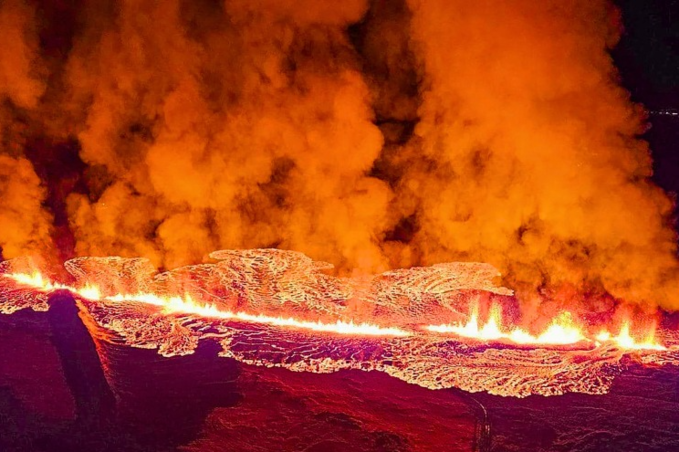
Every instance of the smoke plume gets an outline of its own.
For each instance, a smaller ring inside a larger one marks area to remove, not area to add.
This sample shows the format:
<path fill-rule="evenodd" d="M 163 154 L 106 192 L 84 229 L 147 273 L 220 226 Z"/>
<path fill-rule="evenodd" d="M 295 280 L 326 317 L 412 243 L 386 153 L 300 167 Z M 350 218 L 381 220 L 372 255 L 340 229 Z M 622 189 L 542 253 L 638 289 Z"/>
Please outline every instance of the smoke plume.
<path fill-rule="evenodd" d="M 647 144 L 636 137 L 645 130 L 639 108 L 630 102 L 628 93 L 619 86 L 618 75 L 607 51 L 616 43 L 620 32 L 616 12 L 605 2 L 573 1 L 566 2 L 420 1 L 412 0 L 412 33 L 425 75 L 422 104 L 416 134 L 422 146 L 402 158 L 407 168 L 399 186 L 399 196 L 415 209 L 421 227 L 410 246 L 415 246 L 427 262 L 444 259 L 471 259 L 492 262 L 512 278 L 517 289 L 534 293 L 539 286 L 602 289 L 618 298 L 672 305 L 672 295 L 677 294 L 676 235 L 667 222 L 673 203 L 649 180 L 652 170 Z"/>
<path fill-rule="evenodd" d="M 4 138 L 0 158 L 0 243 L 5 257 L 49 247 L 51 215 L 63 217 L 74 244 L 73 255 L 144 256 L 165 269 L 208 260 L 209 251 L 226 248 L 276 247 L 304 252 L 315 259 L 334 263 L 339 273 L 362 273 L 455 260 L 485 261 L 497 266 L 522 300 L 584 301 L 592 309 L 604 309 L 609 298 L 673 309 L 677 285 L 676 235 L 670 220 L 674 204 L 651 180 L 650 152 L 639 136 L 645 128 L 643 111 L 622 88 L 609 52 L 621 35 L 619 13 L 606 1 L 570 1 L 354 0 L 342 2 L 311 0 L 142 1 L 82 0 L 71 8 L 42 6 L 37 14 L 22 2 L 3 1 L 0 18 L 7 45 L 0 49 L 0 121 Z M 25 154 L 24 120 L 27 131 L 41 129 L 51 143 L 74 142 L 80 157 L 77 182 L 58 190 L 37 176 Z"/>
<path fill-rule="evenodd" d="M 50 254 L 50 215 L 41 206 L 47 194 L 31 163 L 25 156 L 26 132 L 25 119 L 36 106 L 45 87 L 41 79 L 40 69 L 37 65 L 38 53 L 37 33 L 33 9 L 27 6 L 21 0 L 8 0 L 0 3 L 0 35 L 3 43 L 0 47 L 0 249 L 4 258 L 16 257 L 26 253 Z"/>
<path fill-rule="evenodd" d="M 375 270 L 386 266 L 379 249 L 379 232 L 386 227 L 386 207 L 391 195 L 385 183 L 366 174 L 381 150 L 382 136 L 372 121 L 369 93 L 345 30 L 348 25 L 361 19 L 366 9 L 364 1 L 344 2 L 340 10 L 331 2 L 231 1 L 219 7 L 210 2 L 197 3 L 123 1 L 97 19 L 88 18 L 84 36 L 70 53 L 68 79 L 73 98 L 86 100 L 86 116 L 79 134 L 83 161 L 99 169 L 95 184 L 103 177 L 111 181 L 103 188 L 69 198 L 69 211 L 81 254 L 120 254 L 152 256 L 157 263 L 169 267 L 199 261 L 211 250 L 222 248 L 276 246 L 297 250 L 350 267 Z M 100 8 L 92 7 L 88 14 L 100 15 Z"/>

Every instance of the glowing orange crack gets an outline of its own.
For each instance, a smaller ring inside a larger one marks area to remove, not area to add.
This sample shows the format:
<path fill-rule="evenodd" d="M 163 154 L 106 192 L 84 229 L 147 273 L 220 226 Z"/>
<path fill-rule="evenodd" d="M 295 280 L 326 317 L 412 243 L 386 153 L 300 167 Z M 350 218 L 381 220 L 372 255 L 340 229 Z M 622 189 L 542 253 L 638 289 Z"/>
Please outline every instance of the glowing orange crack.
<path fill-rule="evenodd" d="M 557 316 L 545 330 L 538 335 L 533 335 L 523 329 L 515 327 L 508 331 L 501 329 L 501 311 L 498 305 L 491 306 L 487 321 L 483 324 L 479 321 L 478 304 L 472 303 L 470 310 L 469 320 L 464 324 L 456 324 L 430 325 L 425 328 L 429 331 L 445 334 L 450 333 L 463 337 L 484 341 L 500 341 L 504 340 L 523 345 L 570 345 L 582 342 L 589 342 L 598 345 L 605 343 L 611 343 L 623 349 L 638 350 L 665 350 L 667 348 L 655 342 L 653 329 L 650 331 L 646 339 L 642 342 L 637 342 L 630 334 L 630 327 L 629 322 L 624 322 L 618 334 L 614 336 L 606 330 L 601 332 L 593 339 L 587 337 L 579 326 L 575 324 L 570 313 L 564 312 Z"/>
<path fill-rule="evenodd" d="M 453 333 L 464 337 L 485 340 L 507 340 L 519 344 L 533 344 L 566 345 L 578 343 L 587 339 L 579 328 L 573 324 L 570 313 L 563 313 L 552 321 L 545 331 L 539 335 L 535 336 L 520 328 L 514 328 L 507 332 L 502 330 L 500 326 L 501 313 L 497 304 L 491 307 L 489 318 L 485 324 L 480 326 L 478 316 L 478 306 L 473 304 L 470 317 L 467 323 L 463 325 L 431 325 L 426 328 L 430 331 L 441 333 Z"/>
<path fill-rule="evenodd" d="M 613 336 L 607 331 L 600 332 L 595 338 L 597 343 L 612 342 L 621 347 L 621 348 L 639 350 L 667 350 L 667 348 L 655 342 L 654 337 L 654 332 L 652 329 L 643 342 L 637 342 L 631 335 L 629 322 L 625 321 L 622 325 L 618 335 Z"/>
<path fill-rule="evenodd" d="M 243 321 L 253 323 L 348 335 L 391 336 L 404 337 L 414 333 L 395 327 L 385 327 L 373 324 L 338 321 L 330 323 L 239 312 L 225 311 L 212 304 L 199 305 L 189 295 L 181 296 L 164 297 L 149 293 L 121 294 L 103 297 L 97 287 L 89 286 L 78 288 L 48 281 L 39 273 L 28 274 L 20 273 L 2 275 L 22 284 L 43 291 L 66 290 L 90 300 L 116 302 L 138 302 L 161 307 L 166 314 L 176 313 L 197 315 L 201 317 Z M 468 322 L 464 324 L 427 325 L 421 328 L 426 331 L 445 334 L 451 333 L 458 336 L 483 341 L 494 341 L 503 340 L 523 345 L 567 345 L 585 342 L 600 344 L 611 343 L 621 348 L 635 350 L 666 350 L 665 347 L 655 342 L 652 329 L 643 342 L 637 342 L 630 334 L 629 322 L 623 323 L 619 333 L 615 336 L 605 330 L 601 332 L 593 339 L 587 337 L 579 326 L 575 324 L 570 313 L 565 312 L 556 317 L 540 335 L 533 335 L 523 329 L 515 327 L 508 331 L 502 328 L 502 314 L 499 305 L 492 305 L 486 323 L 481 323 L 479 319 L 478 304 L 472 303 Z"/>
<path fill-rule="evenodd" d="M 375 324 L 346 322 L 339 320 L 333 323 L 326 323 L 318 321 L 309 321 L 240 312 L 224 311 L 211 304 L 201 305 L 197 303 L 189 296 L 162 297 L 154 294 L 144 293 L 109 296 L 102 296 L 97 287 L 89 286 L 80 289 L 46 280 L 38 273 L 31 274 L 14 273 L 2 275 L 19 283 L 41 291 L 67 290 L 84 298 L 95 301 L 126 302 L 137 302 L 162 307 L 165 313 L 174 313 L 191 314 L 209 318 L 216 318 L 230 320 L 239 320 L 247 322 L 260 324 L 350 335 L 389 336 L 405 337 L 413 333 L 394 327 L 382 327 Z"/>

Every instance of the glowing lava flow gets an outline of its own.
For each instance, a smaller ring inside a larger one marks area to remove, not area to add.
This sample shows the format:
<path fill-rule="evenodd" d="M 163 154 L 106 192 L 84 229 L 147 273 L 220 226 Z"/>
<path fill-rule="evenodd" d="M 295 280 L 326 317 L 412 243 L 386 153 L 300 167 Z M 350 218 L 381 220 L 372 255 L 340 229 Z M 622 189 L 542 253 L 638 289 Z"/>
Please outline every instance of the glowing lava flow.
<path fill-rule="evenodd" d="M 98 288 L 90 286 L 78 289 L 67 285 L 47 281 L 40 273 L 27 274 L 16 273 L 2 275 L 19 283 L 41 291 L 66 290 L 90 300 L 96 301 L 103 300 L 113 302 L 137 302 L 162 307 L 165 314 L 187 314 L 210 318 L 216 318 L 230 320 L 237 320 L 254 323 L 349 335 L 392 336 L 404 337 L 412 334 L 404 330 L 392 327 L 383 327 L 376 325 L 364 323 L 357 324 L 339 320 L 333 323 L 326 323 L 318 321 L 309 321 L 240 312 L 223 311 L 211 304 L 201 305 L 192 300 L 190 296 L 180 297 L 164 297 L 147 293 L 142 293 L 126 295 L 120 294 L 113 296 L 102 296 Z"/>
<path fill-rule="evenodd" d="M 655 328 L 644 318 L 616 312 L 616 321 L 602 331 L 574 315 L 563 313 L 554 317 L 542 328 L 520 329 L 500 307 L 517 306 L 510 290 L 493 284 L 497 270 L 483 263 L 450 263 L 391 271 L 365 278 L 342 278 L 322 273 L 328 267 L 294 251 L 259 249 L 251 250 L 220 250 L 209 255 L 218 262 L 184 267 L 159 273 L 146 258 L 86 257 L 69 260 L 63 265 L 74 281 L 64 284 L 36 271 L 32 258 L 0 262 L 0 314 L 10 314 L 26 308 L 41 312 L 48 310 L 53 292 L 67 291 L 78 298 L 81 317 L 97 344 L 97 350 L 112 376 L 126 355 L 119 347 L 153 349 L 165 357 L 194 354 L 202 340 L 220 346 L 219 356 L 249 365 L 284 368 L 298 372 L 327 373 L 346 369 L 383 372 L 398 379 L 430 389 L 458 388 L 470 392 L 486 391 L 498 395 L 520 397 L 536 394 L 549 396 L 575 392 L 600 395 L 609 391 L 616 375 L 625 372 L 629 363 L 644 365 L 679 365 L 679 331 L 662 329 L 662 345 L 654 340 Z M 468 309 L 468 316 L 460 316 L 460 308 Z"/>
<path fill-rule="evenodd" d="M 152 294 L 137 294 L 133 295 L 119 295 L 103 298 L 107 300 L 117 302 L 124 302 L 131 301 L 144 303 L 162 307 L 166 313 L 194 314 L 203 317 L 236 320 L 261 324 L 343 334 L 356 335 L 387 336 L 409 336 L 409 332 L 393 327 L 381 327 L 377 325 L 364 323 L 358 324 L 338 320 L 334 323 L 325 323 L 318 321 L 307 321 L 290 318 L 276 317 L 259 314 L 255 315 L 242 312 L 234 312 L 221 310 L 212 304 L 200 305 L 194 302 L 190 296 L 180 297 L 162 297 Z"/>
<path fill-rule="evenodd" d="M 595 339 L 588 338 L 580 327 L 575 324 L 570 313 L 564 312 L 555 318 L 543 333 L 534 335 L 520 328 L 516 327 L 508 331 L 503 330 L 501 320 L 502 316 L 500 307 L 496 305 L 491 306 L 488 319 L 484 324 L 480 324 L 478 304 L 472 304 L 469 319 L 465 324 L 443 325 L 430 325 L 425 328 L 429 331 L 445 334 L 449 333 L 468 338 L 484 341 L 507 341 L 523 345 L 570 345 L 582 342 L 592 342 L 598 345 L 605 343 L 611 343 L 623 349 L 640 350 L 666 350 L 665 347 L 655 342 L 652 329 L 643 342 L 637 342 L 630 334 L 630 327 L 629 322 L 624 322 L 619 333 L 614 336 L 606 330 L 599 333 Z"/>
<path fill-rule="evenodd" d="M 363 323 L 358 324 L 339 320 L 333 323 L 297 319 L 223 310 L 212 304 L 198 304 L 189 295 L 165 297 L 150 293 L 124 294 L 103 297 L 98 287 L 88 286 L 77 288 L 47 280 L 40 274 L 11 273 L 3 275 L 21 284 L 46 292 L 57 290 L 66 290 L 89 300 L 121 303 L 134 302 L 161 307 L 165 314 L 179 314 L 238 321 L 315 331 L 351 335 L 388 336 L 405 337 L 414 333 L 395 327 L 385 327 L 373 324 Z M 534 335 L 523 329 L 516 327 L 507 330 L 502 327 L 502 313 L 499 305 L 492 305 L 486 323 L 480 323 L 478 304 L 474 303 L 471 307 L 469 319 L 465 324 L 443 325 L 430 325 L 423 328 L 427 331 L 445 334 L 451 333 L 462 337 L 484 341 L 505 341 L 522 345 L 570 345 L 580 343 L 593 343 L 597 345 L 610 343 L 623 349 L 636 350 L 666 350 L 665 347 L 655 342 L 652 329 L 644 341 L 638 342 L 631 336 L 629 322 L 624 322 L 618 334 L 614 335 L 605 330 L 601 332 L 593 338 L 588 337 L 578 325 L 574 322 L 570 313 L 564 312 L 557 316 L 541 334 Z"/>
<path fill-rule="evenodd" d="M 97 300 L 101 299 L 100 291 L 95 287 L 89 286 L 79 289 L 66 285 L 52 282 L 43 278 L 42 274 L 38 273 L 27 274 L 21 273 L 11 273 L 11 274 L 0 275 L 13 280 L 20 284 L 31 287 L 44 292 L 48 292 L 58 290 L 66 290 L 88 299 Z"/>
<path fill-rule="evenodd" d="M 651 329 L 643 342 L 637 342 L 630 334 L 630 325 L 627 321 L 622 324 L 620 331 L 616 336 L 612 336 L 608 331 L 601 331 L 596 337 L 596 341 L 599 343 L 610 342 L 614 343 L 622 348 L 636 350 L 659 350 L 657 351 L 667 350 L 667 348 L 655 342 L 654 335 L 654 329 Z"/>

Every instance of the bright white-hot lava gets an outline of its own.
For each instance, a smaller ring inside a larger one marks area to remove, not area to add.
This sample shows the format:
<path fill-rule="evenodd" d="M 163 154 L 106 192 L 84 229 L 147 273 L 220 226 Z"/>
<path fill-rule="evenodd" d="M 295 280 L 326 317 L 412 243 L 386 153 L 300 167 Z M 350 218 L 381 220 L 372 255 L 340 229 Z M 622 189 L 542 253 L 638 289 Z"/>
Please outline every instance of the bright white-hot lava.
<path fill-rule="evenodd" d="M 665 350 L 667 348 L 655 341 L 655 328 L 651 328 L 646 335 L 645 339 L 641 342 L 636 341 L 630 333 L 630 325 L 628 321 L 624 321 L 617 335 L 613 336 L 607 331 L 601 331 L 595 338 L 597 343 L 613 342 L 622 348 L 636 350 Z"/>
<path fill-rule="evenodd" d="M 123 346 L 155 350 L 164 357 L 193 354 L 203 340 L 219 344 L 219 355 L 249 365 L 286 368 L 298 372 L 327 373 L 347 369 L 381 372 L 428 389 L 457 388 L 470 392 L 483 391 L 504 396 L 557 395 L 572 392 L 599 394 L 607 393 L 616 375 L 625 371 L 630 363 L 654 365 L 679 364 L 679 331 L 663 328 L 658 334 L 663 343 L 654 340 L 655 326 L 644 314 L 603 313 L 614 318 L 599 324 L 564 311 L 540 326 L 521 329 L 508 308 L 515 305 L 512 291 L 493 283 L 499 273 L 491 265 L 480 263 L 448 263 L 390 271 L 368 277 L 344 278 L 327 274 L 328 264 L 316 262 L 299 252 L 269 249 L 218 251 L 209 256 L 218 262 L 183 267 L 159 273 L 146 258 L 86 257 L 69 260 L 63 265 L 73 279 L 67 285 L 39 271 L 39 260 L 30 258 L 0 262 L 0 313 L 9 314 L 28 308 L 38 311 L 48 311 L 52 292 L 68 291 L 78 298 L 81 317 L 95 339 L 98 352 L 110 363 L 108 351 Z"/>
<path fill-rule="evenodd" d="M 340 321 L 329 323 L 288 318 L 222 310 L 213 304 L 198 304 L 189 295 L 165 297 L 149 293 L 125 294 L 119 294 L 112 296 L 103 296 L 97 287 L 89 286 L 78 288 L 46 280 L 40 273 L 25 274 L 20 272 L 2 275 L 22 284 L 43 291 L 66 290 L 84 298 L 95 301 L 102 300 L 114 302 L 135 302 L 162 307 L 165 314 L 177 313 L 194 315 L 203 317 L 242 321 L 284 327 L 288 327 L 314 331 L 353 335 L 384 336 L 407 336 L 411 333 L 395 327 L 384 327 L 372 324 Z"/>
<path fill-rule="evenodd" d="M 445 334 L 450 333 L 467 338 L 485 341 L 505 341 L 525 345 L 569 345 L 584 342 L 590 342 L 598 344 L 607 343 L 612 343 L 621 348 L 636 350 L 664 350 L 665 347 L 657 343 L 654 338 L 654 329 L 650 329 L 644 340 L 640 342 L 631 336 L 629 321 L 624 321 L 618 334 L 614 335 L 606 330 L 602 331 L 593 338 L 589 337 L 583 329 L 574 322 L 571 313 L 563 312 L 556 316 L 549 325 L 542 333 L 535 335 L 519 327 L 503 328 L 501 308 L 496 304 L 491 306 L 487 320 L 483 323 L 479 319 L 479 309 L 478 304 L 472 302 L 468 322 L 456 324 L 429 325 L 425 328 L 429 331 Z"/>
<path fill-rule="evenodd" d="M 396 326 L 382 326 L 374 324 L 339 320 L 332 322 L 313 321 L 277 316 L 230 311 L 221 309 L 214 304 L 201 304 L 194 301 L 190 295 L 178 296 L 161 296 L 151 293 L 119 294 L 104 297 L 96 286 L 89 285 L 79 288 L 49 281 L 38 272 L 29 274 L 25 273 L 12 273 L 3 275 L 21 284 L 42 291 L 65 290 L 92 301 L 102 300 L 119 303 L 134 302 L 161 307 L 165 314 L 185 314 L 203 317 L 247 322 L 321 332 L 354 335 L 403 337 L 424 332 L 451 334 L 465 338 L 481 341 L 501 341 L 524 345 L 570 345 L 580 343 L 591 343 L 596 345 L 610 343 L 624 349 L 637 350 L 662 350 L 666 348 L 654 340 L 654 329 L 650 329 L 644 340 L 638 341 L 631 335 L 629 321 L 625 321 L 615 335 L 606 330 L 601 330 L 595 337 L 590 337 L 573 319 L 571 313 L 563 312 L 555 317 L 546 329 L 537 335 L 517 327 L 506 328 L 503 324 L 501 307 L 497 304 L 493 304 L 484 323 L 480 319 L 478 303 L 472 303 L 467 322 L 455 324 L 427 325 L 416 331 L 412 331 Z"/>
<path fill-rule="evenodd" d="M 169 297 L 161 297 L 154 294 L 143 293 L 130 295 L 118 295 L 104 298 L 109 301 L 120 302 L 139 302 L 162 307 L 167 314 L 175 313 L 192 314 L 203 317 L 242 321 L 269 325 L 343 334 L 385 336 L 409 336 L 409 332 L 393 327 L 382 327 L 374 324 L 346 322 L 339 320 L 333 323 L 326 323 L 318 321 L 307 321 L 288 318 L 221 310 L 213 304 L 199 305 L 189 295 Z M 100 299 L 88 297 L 95 300 Z"/>

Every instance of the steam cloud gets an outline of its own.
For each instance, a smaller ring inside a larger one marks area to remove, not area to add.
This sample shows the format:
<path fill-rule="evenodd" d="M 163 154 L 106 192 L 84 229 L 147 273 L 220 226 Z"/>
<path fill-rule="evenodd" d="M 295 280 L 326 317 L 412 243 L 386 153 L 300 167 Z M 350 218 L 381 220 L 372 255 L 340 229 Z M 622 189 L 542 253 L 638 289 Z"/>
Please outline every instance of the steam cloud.
<path fill-rule="evenodd" d="M 0 22 L 5 44 L 0 50 L 0 122 L 3 138 L 0 157 L 0 245 L 5 258 L 69 242 L 54 236 L 72 234 L 75 244 L 71 254 L 143 256 L 166 268 L 207 260 L 209 251 L 224 248 L 280 247 L 304 252 L 315 259 L 334 263 L 340 273 L 375 272 L 390 268 L 457 260 L 487 261 L 499 268 L 524 301 L 587 296 L 590 309 L 610 296 L 648 306 L 674 307 L 677 284 L 676 235 L 670 222 L 673 202 L 650 181 L 651 161 L 647 145 L 636 137 L 645 130 L 643 112 L 620 86 L 608 49 L 615 45 L 620 33 L 618 12 L 605 0 L 543 1 L 382 0 L 333 2 L 314 0 L 83 1 L 72 7 L 26 4 L 17 0 L 2 2 Z M 59 143 L 75 143 L 83 166 L 69 190 L 57 190 L 32 168 L 46 163 L 25 157 L 35 130 L 57 149 Z M 55 234 L 50 222 L 62 215 L 67 229 Z"/>
<path fill-rule="evenodd" d="M 3 43 L 0 47 L 0 236 L 0 247 L 5 258 L 15 257 L 25 253 L 37 253 L 50 247 L 50 214 L 41 207 L 46 195 L 45 191 L 31 163 L 25 156 L 25 120 L 30 111 L 36 107 L 39 98 L 46 88 L 39 75 L 39 69 L 36 65 L 37 37 L 33 10 L 19 0 L 8 0 L 0 3 L 0 27 Z"/>

